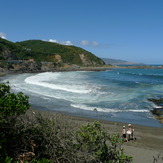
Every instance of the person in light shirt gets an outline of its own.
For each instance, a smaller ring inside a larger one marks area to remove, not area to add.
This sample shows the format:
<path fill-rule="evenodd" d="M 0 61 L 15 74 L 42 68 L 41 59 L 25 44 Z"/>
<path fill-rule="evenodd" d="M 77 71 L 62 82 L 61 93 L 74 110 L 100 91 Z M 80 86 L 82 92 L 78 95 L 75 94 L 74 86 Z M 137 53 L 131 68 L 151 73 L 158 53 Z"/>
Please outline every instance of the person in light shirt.
<path fill-rule="evenodd" d="M 127 136 L 128 140 L 134 140 L 134 129 L 132 125 L 130 124 L 128 124 Z"/>

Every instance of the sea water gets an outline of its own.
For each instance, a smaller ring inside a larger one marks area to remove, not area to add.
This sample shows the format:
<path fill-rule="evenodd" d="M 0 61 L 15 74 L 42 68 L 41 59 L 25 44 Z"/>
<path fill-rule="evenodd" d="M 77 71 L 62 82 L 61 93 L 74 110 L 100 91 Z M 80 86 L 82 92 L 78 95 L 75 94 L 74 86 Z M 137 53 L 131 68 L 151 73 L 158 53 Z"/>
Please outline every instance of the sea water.
<path fill-rule="evenodd" d="M 148 98 L 155 98 L 159 96 L 163 96 L 163 69 L 112 69 L 114 70 L 98 71 L 83 71 L 61 72 L 28 73 L 20 74 L 9 75 L 1 78 L 1 82 L 5 82 L 9 81 L 13 92 L 22 92 L 30 97 L 29 101 L 32 107 L 40 109 L 54 111 L 67 113 L 73 115 L 111 121 L 117 121 L 127 123 L 137 124 L 141 125 L 159 127 L 163 127 L 163 125 L 153 118 L 154 117 L 150 111 L 154 106 L 153 102 L 148 101 Z"/>

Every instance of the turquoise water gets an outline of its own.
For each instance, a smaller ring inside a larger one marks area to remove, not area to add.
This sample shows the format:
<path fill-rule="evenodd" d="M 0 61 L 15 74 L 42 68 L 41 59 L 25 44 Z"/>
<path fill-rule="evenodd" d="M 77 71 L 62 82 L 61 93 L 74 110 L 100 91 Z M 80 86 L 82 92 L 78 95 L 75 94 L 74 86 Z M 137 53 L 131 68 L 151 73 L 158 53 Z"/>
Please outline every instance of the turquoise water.
<path fill-rule="evenodd" d="M 1 79 L 4 81 L 9 81 L 13 91 L 21 91 L 30 96 L 30 102 L 32 106 L 41 109 L 47 109 L 53 111 L 65 112 L 71 114 L 79 116 L 101 119 L 112 121 L 116 121 L 128 123 L 138 124 L 148 126 L 163 127 L 158 121 L 154 119 L 150 111 L 155 105 L 147 100 L 149 98 L 154 98 L 158 96 L 163 96 L 163 69 L 114 69 L 116 70 L 111 70 L 99 72 L 80 71 L 76 72 L 49 72 L 33 74 L 26 74 L 10 75 Z M 96 107 L 97 112 L 93 111 Z"/>

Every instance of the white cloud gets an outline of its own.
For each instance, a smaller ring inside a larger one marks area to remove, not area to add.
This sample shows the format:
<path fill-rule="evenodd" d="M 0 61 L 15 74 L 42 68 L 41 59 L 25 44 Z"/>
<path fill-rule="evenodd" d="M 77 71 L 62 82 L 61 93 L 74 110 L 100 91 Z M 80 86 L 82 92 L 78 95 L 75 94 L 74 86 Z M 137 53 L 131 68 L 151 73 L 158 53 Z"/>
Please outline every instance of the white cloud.
<path fill-rule="evenodd" d="M 47 41 L 54 43 L 56 43 L 64 45 L 72 45 L 77 44 L 75 45 L 79 44 L 77 45 L 87 46 L 91 46 L 95 47 L 100 46 L 98 42 L 94 41 L 92 41 L 92 42 L 87 40 L 83 40 L 79 42 L 74 43 L 70 41 L 59 41 L 55 39 L 50 39 Z"/>
<path fill-rule="evenodd" d="M 49 42 L 58 43 L 58 41 L 53 39 L 49 39 Z"/>
<path fill-rule="evenodd" d="M 82 40 L 80 43 L 80 45 L 87 46 L 99 46 L 99 43 L 95 41 L 91 42 L 87 40 Z"/>
<path fill-rule="evenodd" d="M 80 44 L 85 46 L 89 45 L 89 41 L 85 40 L 82 40 Z"/>
<path fill-rule="evenodd" d="M 2 32 L 0 32 L 0 38 L 4 39 L 8 39 L 6 37 L 6 34 Z"/>
<path fill-rule="evenodd" d="M 98 42 L 94 41 L 92 43 L 93 46 L 98 46 L 100 44 Z"/>
<path fill-rule="evenodd" d="M 55 39 L 50 39 L 48 40 L 49 42 L 58 43 L 64 45 L 72 45 L 74 44 L 70 41 L 58 41 Z"/>
<path fill-rule="evenodd" d="M 70 41 L 68 41 L 67 40 L 66 45 L 72 45 L 74 44 Z"/>
<path fill-rule="evenodd" d="M 72 45 L 74 44 L 70 41 L 62 41 L 61 44 L 66 45 Z"/>

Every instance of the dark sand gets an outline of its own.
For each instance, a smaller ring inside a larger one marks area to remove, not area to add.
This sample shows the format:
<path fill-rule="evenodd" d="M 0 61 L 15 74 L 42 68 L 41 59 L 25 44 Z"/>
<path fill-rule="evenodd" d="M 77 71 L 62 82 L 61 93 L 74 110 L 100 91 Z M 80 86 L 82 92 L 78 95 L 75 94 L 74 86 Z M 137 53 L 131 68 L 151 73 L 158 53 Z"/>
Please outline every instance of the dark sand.
<path fill-rule="evenodd" d="M 153 157 L 157 157 L 159 155 L 161 157 L 157 163 L 162 163 L 163 161 L 161 158 L 163 158 L 163 128 L 150 127 L 135 125 L 133 125 L 135 131 L 133 136 L 137 138 L 137 140 L 132 140 L 128 142 L 125 142 L 123 146 L 126 154 L 129 155 L 133 156 L 133 159 L 134 163 L 153 163 Z M 117 133 L 121 134 L 121 130 L 123 125 L 125 125 L 127 127 L 128 124 L 117 122 L 112 122 L 108 121 L 98 120 L 102 125 L 110 134 L 113 133 Z M 93 122 L 96 120 L 94 119 L 86 118 L 68 115 L 66 114 L 62 114 L 63 118 L 64 119 L 68 119 L 74 126 L 72 127 L 79 127 L 80 125 L 85 124 L 88 122 Z M 52 116 L 56 116 L 54 115 L 59 114 L 54 112 L 34 110 L 35 113 L 38 114 L 40 113 L 49 118 Z"/>

